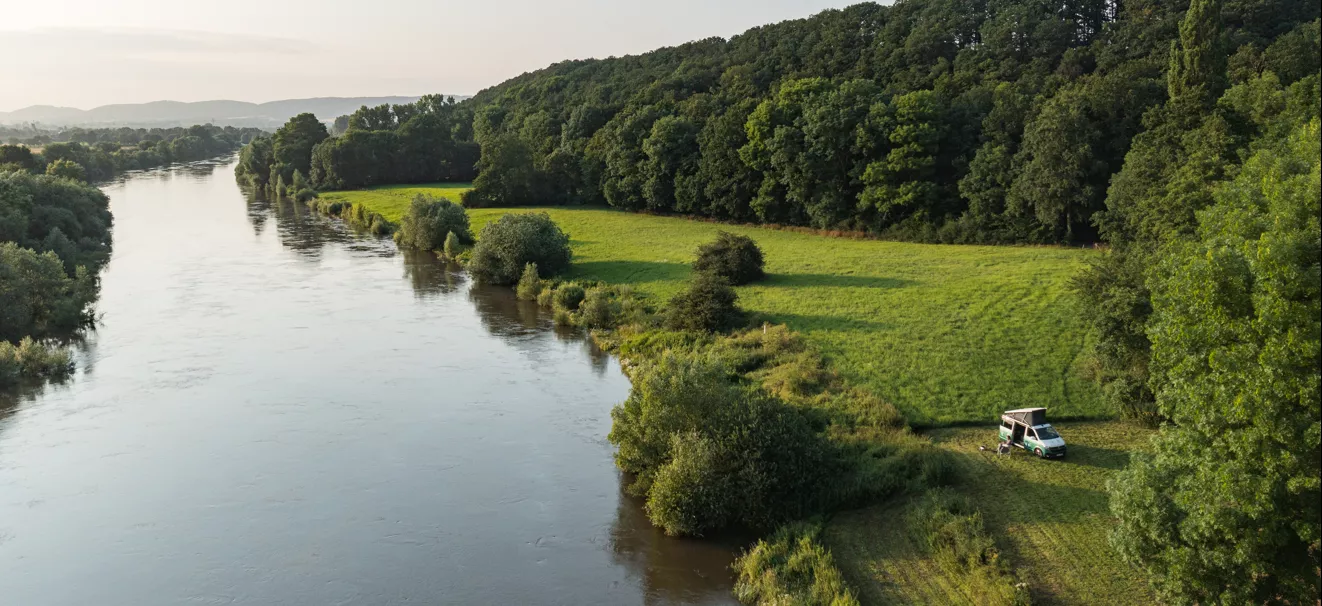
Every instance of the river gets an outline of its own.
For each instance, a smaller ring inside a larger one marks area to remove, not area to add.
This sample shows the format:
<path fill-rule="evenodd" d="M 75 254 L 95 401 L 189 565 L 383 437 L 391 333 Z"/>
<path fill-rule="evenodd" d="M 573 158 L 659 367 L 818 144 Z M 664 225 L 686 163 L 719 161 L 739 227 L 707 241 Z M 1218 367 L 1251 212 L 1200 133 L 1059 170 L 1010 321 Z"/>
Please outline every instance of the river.
<path fill-rule="evenodd" d="M 294 604 L 730 604 L 732 548 L 718 543 L 668 538 L 649 526 L 638 501 L 625 495 L 607 440 L 611 409 L 630 389 L 616 362 L 577 335 L 558 334 L 546 315 L 502 289 L 476 287 L 429 254 L 401 253 L 389 241 L 360 235 L 291 203 L 273 204 L 247 199 L 234 182 L 232 159 L 131 174 L 105 187 L 115 217 L 114 252 L 103 273 L 99 325 L 77 349 L 78 372 L 67 382 L 0 398 L 0 602 L 17 605 Z"/>

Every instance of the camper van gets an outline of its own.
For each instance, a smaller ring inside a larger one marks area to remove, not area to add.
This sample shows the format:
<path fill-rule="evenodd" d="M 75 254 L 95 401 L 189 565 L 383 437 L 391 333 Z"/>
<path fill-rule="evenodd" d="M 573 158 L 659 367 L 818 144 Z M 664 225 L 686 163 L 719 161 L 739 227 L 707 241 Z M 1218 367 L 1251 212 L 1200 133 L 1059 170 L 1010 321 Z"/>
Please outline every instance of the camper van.
<path fill-rule="evenodd" d="M 1035 454 L 1042 458 L 1063 458 L 1066 453 L 1065 441 L 1045 419 L 1045 408 L 1028 408 L 1005 411 L 1002 416 L 999 437 L 1002 443 L 1008 442 L 1010 446 L 1017 446 Z"/>

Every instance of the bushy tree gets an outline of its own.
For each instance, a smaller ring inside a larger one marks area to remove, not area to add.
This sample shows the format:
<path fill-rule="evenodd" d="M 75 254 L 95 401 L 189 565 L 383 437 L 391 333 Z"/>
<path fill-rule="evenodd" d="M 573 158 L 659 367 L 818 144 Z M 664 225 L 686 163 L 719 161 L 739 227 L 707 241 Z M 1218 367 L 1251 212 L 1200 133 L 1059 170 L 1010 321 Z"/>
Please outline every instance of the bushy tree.
<path fill-rule="evenodd" d="M 666 309 L 666 326 L 670 329 L 714 332 L 730 329 L 741 321 L 743 315 L 736 305 L 737 295 L 726 278 L 709 272 L 699 272 L 694 275 L 686 289 L 672 298 Z"/>
<path fill-rule="evenodd" d="M 764 258 L 761 250 L 750 237 L 719 231 L 716 240 L 703 245 L 698 249 L 697 257 L 693 263 L 693 269 L 698 272 L 710 272 L 725 278 L 733 285 L 743 285 L 764 278 Z"/>
<path fill-rule="evenodd" d="M 412 200 L 408 211 L 401 219 L 400 225 L 394 236 L 395 242 L 423 250 L 440 250 L 449 234 L 454 234 L 461 243 L 471 243 L 473 239 L 467 214 L 463 207 L 445 198 L 439 198 L 425 194 L 417 194 Z"/>
<path fill-rule="evenodd" d="M 1112 511 L 1120 521 L 1111 541 L 1126 560 L 1144 569 L 1164 598 L 1173 603 L 1307 603 L 1317 600 L 1322 552 L 1322 441 L 1322 395 L 1318 368 L 1322 361 L 1322 228 L 1318 227 L 1322 186 L 1318 119 L 1313 119 L 1282 145 L 1263 148 L 1249 160 L 1234 181 L 1216 190 L 1214 205 L 1199 213 L 1196 241 L 1173 243 L 1152 279 L 1152 383 L 1160 412 L 1172 421 L 1155 439 L 1152 454 L 1140 454 L 1110 485 Z"/>
<path fill-rule="evenodd" d="M 646 496 L 649 519 L 670 534 L 697 536 L 727 527 L 766 529 L 786 520 L 801 517 L 814 509 L 818 483 L 828 480 L 831 468 L 828 448 L 800 411 L 754 390 L 732 383 L 727 369 L 712 360 L 669 350 L 654 362 L 640 367 L 634 377 L 634 387 L 628 399 L 613 409 L 610 441 L 617 446 L 616 461 L 620 468 L 637 475 L 628 490 Z"/>
<path fill-rule="evenodd" d="M 46 174 L 56 177 L 69 179 L 77 181 L 82 181 L 86 180 L 86 172 L 82 165 L 72 160 L 60 159 L 53 162 L 46 166 Z"/>
<path fill-rule="evenodd" d="M 295 170 L 308 175 L 311 170 L 311 157 L 313 148 L 329 136 L 325 126 L 312 113 L 302 113 L 292 118 L 274 133 L 272 140 L 272 153 L 273 165 L 280 175 L 284 177 L 287 183 L 292 180 Z"/>
<path fill-rule="evenodd" d="M 568 269 L 571 257 L 568 235 L 563 232 L 546 213 L 511 213 L 503 216 L 497 221 L 486 226 L 472 252 L 472 259 L 468 268 L 470 272 L 479 282 L 501 285 L 515 284 L 527 263 L 536 263 L 540 274 L 550 277 Z"/>
<path fill-rule="evenodd" d="M 63 264 L 54 252 L 39 253 L 10 242 L 0 242 L 0 340 L 16 342 L 23 337 L 31 336 L 39 338 L 67 333 L 82 327 L 89 319 L 89 308 L 95 295 L 93 279 L 84 272 L 73 278 L 66 274 Z"/>

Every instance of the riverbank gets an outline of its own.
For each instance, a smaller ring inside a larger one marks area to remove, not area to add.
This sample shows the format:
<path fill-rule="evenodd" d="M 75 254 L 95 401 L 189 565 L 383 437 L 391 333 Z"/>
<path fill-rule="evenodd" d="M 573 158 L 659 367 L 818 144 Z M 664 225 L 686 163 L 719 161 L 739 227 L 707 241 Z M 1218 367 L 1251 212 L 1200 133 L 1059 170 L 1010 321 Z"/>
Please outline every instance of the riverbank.
<path fill-rule="evenodd" d="M 546 212 L 571 235 L 575 263 L 565 278 L 627 285 L 660 305 L 680 290 L 690 274 L 689 263 L 697 246 L 724 230 L 753 237 L 766 253 L 768 279 L 738 289 L 742 308 L 799 332 L 825 355 L 844 378 L 894 403 L 913 425 L 924 426 L 993 422 L 1004 408 L 1049 406 L 1055 419 L 1104 419 L 1113 417 L 1094 384 L 1082 375 L 1087 335 L 1068 290 L 1068 280 L 1094 255 L 1093 251 L 1061 248 L 933 245 L 831 238 L 819 235 L 586 208 L 476 209 L 468 211 L 475 230 L 509 212 Z M 406 186 L 323 194 L 322 200 L 352 202 L 396 221 L 414 194 L 423 193 L 457 199 L 465 184 Z"/>
<path fill-rule="evenodd" d="M 1077 372 L 1084 330 L 1071 320 L 1067 281 L 1092 252 L 1054 248 L 941 246 L 827 238 L 819 235 L 581 208 L 545 209 L 470 209 L 475 230 L 509 212 L 546 212 L 571 235 L 576 260 L 564 279 L 629 286 L 659 307 L 686 283 L 693 250 L 722 229 L 753 237 L 766 252 L 768 280 L 739 289 L 741 306 L 766 320 L 787 325 L 826 356 L 845 384 L 892 396 L 906 417 L 919 425 L 976 423 L 1014 406 L 1047 405 L 1054 417 L 1107 418 L 1093 389 Z M 1105 478 L 1125 464 L 1130 446 L 1144 441 L 1127 424 L 1102 421 L 1063 424 L 1075 450 L 1067 461 L 1041 461 L 1023 455 L 998 459 L 976 448 L 995 443 L 990 427 L 938 429 L 927 433 L 938 448 L 950 454 L 958 470 L 957 491 L 981 511 L 989 532 L 1036 600 L 1063 603 L 1086 603 L 1116 595 L 1134 596 L 1135 604 L 1151 599 L 1145 584 L 1116 558 L 1105 539 L 1111 524 L 1106 508 Z M 973 603 L 966 575 L 940 570 L 902 522 L 915 497 L 835 515 L 820 536 L 864 603 Z M 391 199 L 402 209 L 414 193 L 444 194 L 424 188 L 402 187 L 328 199 L 362 204 L 365 211 L 384 214 Z M 964 392 L 984 396 L 942 407 L 937 402 Z M 928 398 L 903 398 L 927 388 Z"/>

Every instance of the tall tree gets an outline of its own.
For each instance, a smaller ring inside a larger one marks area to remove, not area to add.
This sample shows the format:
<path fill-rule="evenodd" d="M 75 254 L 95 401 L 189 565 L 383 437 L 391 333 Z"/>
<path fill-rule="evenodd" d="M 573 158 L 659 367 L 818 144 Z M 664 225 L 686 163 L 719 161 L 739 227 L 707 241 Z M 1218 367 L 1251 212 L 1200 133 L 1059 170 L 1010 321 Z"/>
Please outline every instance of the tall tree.
<path fill-rule="evenodd" d="M 1140 454 L 1110 485 L 1112 511 L 1120 521 L 1111 539 L 1124 558 L 1147 571 L 1160 592 L 1172 603 L 1311 603 L 1317 600 L 1322 562 L 1322 414 L 1318 368 L 1322 361 L 1322 271 L 1318 268 L 1322 250 L 1319 121 L 1314 119 L 1283 144 L 1258 151 L 1234 181 L 1217 189 L 1216 204 L 1201 212 L 1195 241 L 1169 244 L 1168 257 L 1152 275 L 1152 379 L 1161 413 L 1173 421 L 1156 437 L 1152 454 Z"/>

